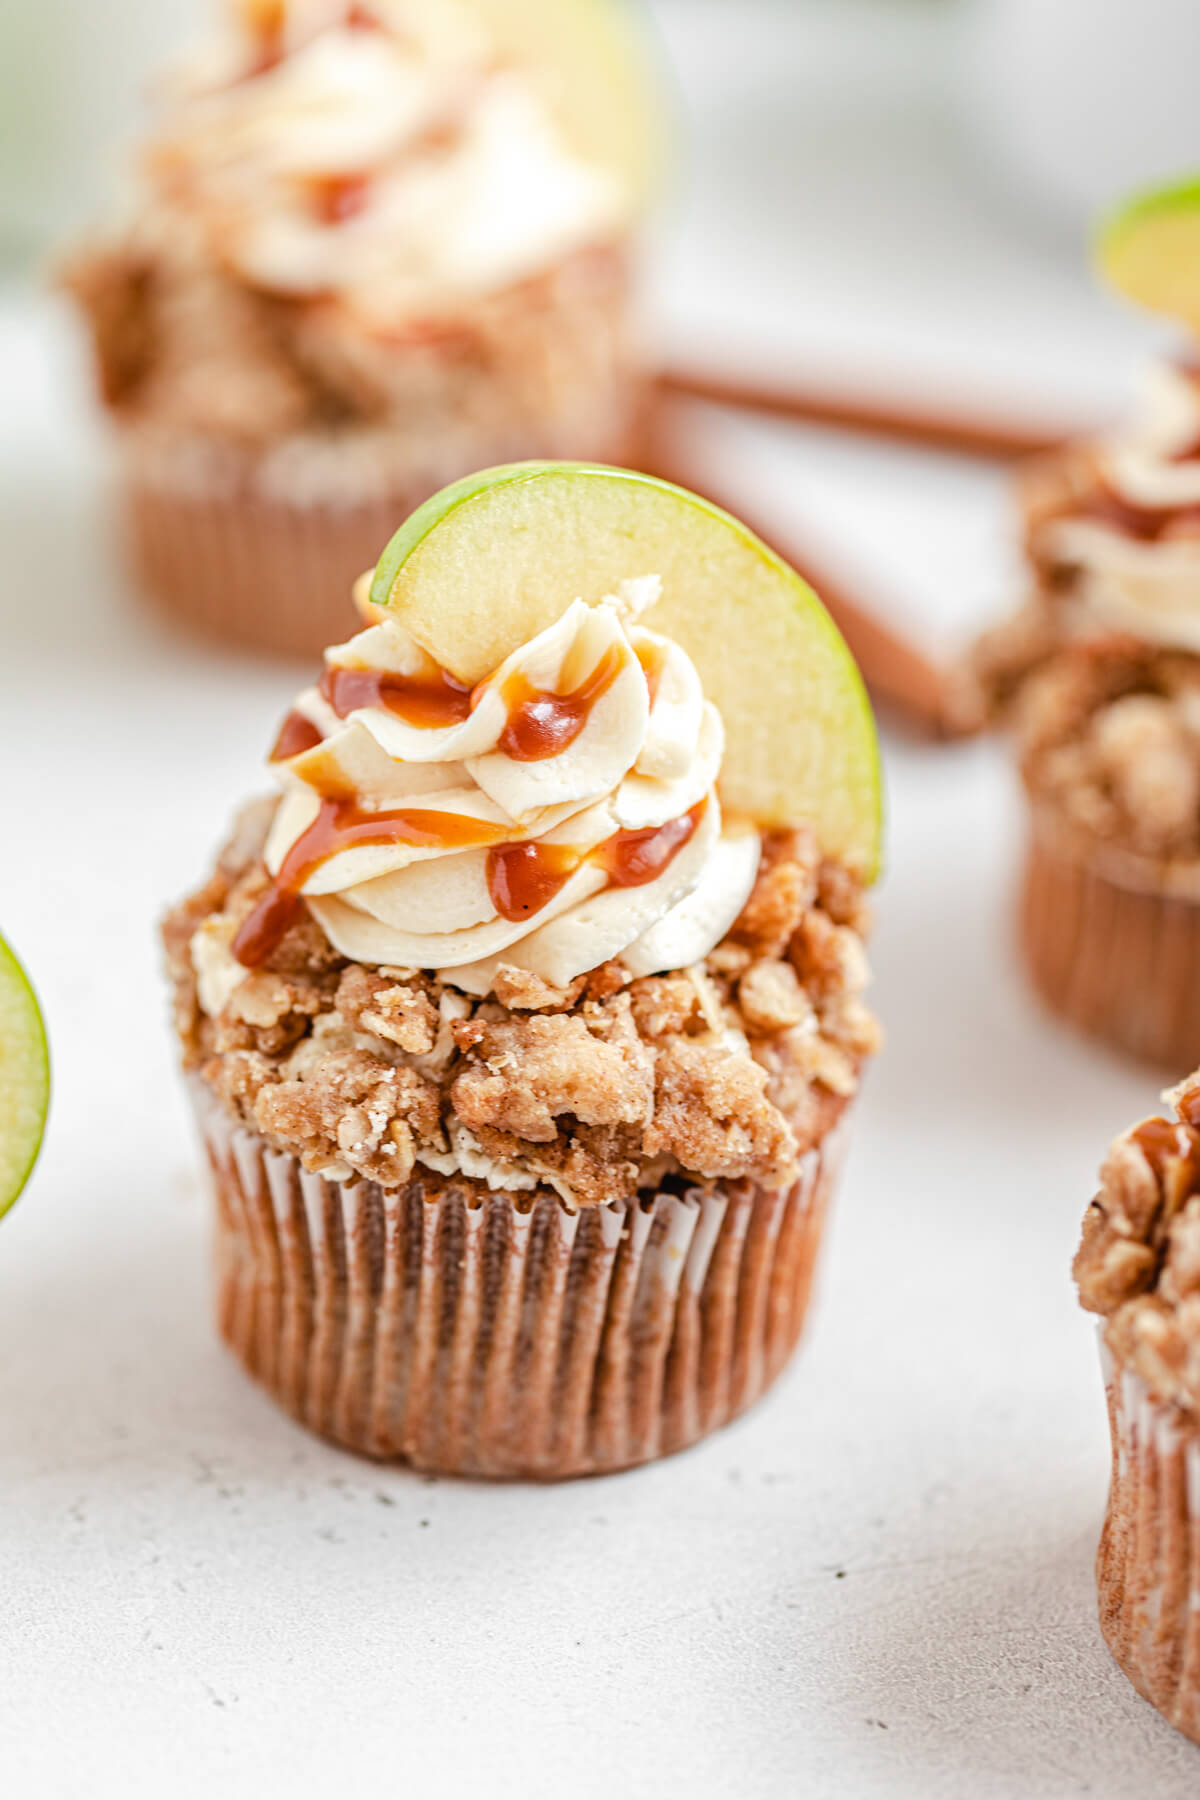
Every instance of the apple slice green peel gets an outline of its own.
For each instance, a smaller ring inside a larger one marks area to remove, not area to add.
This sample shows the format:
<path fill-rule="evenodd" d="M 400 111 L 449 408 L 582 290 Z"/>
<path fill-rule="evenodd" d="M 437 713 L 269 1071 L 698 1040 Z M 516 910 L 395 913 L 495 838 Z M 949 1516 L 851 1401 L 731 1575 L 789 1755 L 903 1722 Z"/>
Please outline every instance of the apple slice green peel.
<path fill-rule="evenodd" d="M 492 672 L 510 652 L 556 621 L 576 596 L 594 604 L 631 577 L 658 574 L 663 596 L 645 617 L 646 626 L 676 640 L 693 659 L 707 695 L 720 709 L 728 738 L 720 785 L 725 804 L 767 828 L 810 822 L 825 849 L 873 880 L 880 862 L 882 795 L 878 747 L 872 714 L 858 669 L 832 621 L 807 583 L 736 519 L 691 492 L 649 476 L 607 467 L 566 463 L 524 463 L 483 471 L 448 487 L 421 506 L 395 534 L 377 564 L 371 587 L 371 602 L 392 611 L 423 647 L 458 680 L 472 685 Z"/>
<path fill-rule="evenodd" d="M 1181 320 L 1200 331 L 1200 175 L 1194 175 L 1164 187 L 1143 192 L 1125 203 L 1103 223 L 1097 236 L 1096 253 L 1100 269 L 1115 290 L 1149 309 Z"/>
<path fill-rule="evenodd" d="M 48 1050 L 41 1012 L 29 981 L 5 940 L 0 936 L 0 1217 L 13 1205 L 29 1177 L 40 1149 L 48 1106 L 50 1082 Z"/>

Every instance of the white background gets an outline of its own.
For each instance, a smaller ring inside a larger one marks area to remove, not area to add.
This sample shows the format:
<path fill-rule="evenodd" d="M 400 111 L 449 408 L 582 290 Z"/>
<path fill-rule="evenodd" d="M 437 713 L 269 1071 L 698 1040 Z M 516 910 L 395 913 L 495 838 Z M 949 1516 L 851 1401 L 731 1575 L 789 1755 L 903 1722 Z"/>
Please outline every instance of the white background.
<path fill-rule="evenodd" d="M 172 1060 L 154 926 L 164 904 L 200 876 L 234 801 L 258 785 L 264 747 L 304 671 L 229 659 L 170 636 L 132 604 L 111 537 L 107 463 L 76 338 L 60 313 L 13 293 L 0 309 L 0 726 L 7 776 L 0 808 L 0 921 L 31 967 L 50 1021 L 56 1077 L 51 1130 L 34 1183 L 0 1229 L 0 1791 L 19 1800 L 402 1792 L 415 1795 L 845 1797 L 1193 1796 L 1200 1757 L 1129 1690 L 1099 1640 L 1091 1568 L 1106 1480 L 1106 1431 L 1091 1326 L 1076 1309 L 1067 1273 L 1080 1217 L 1109 1137 L 1155 1104 L 1156 1078 L 1081 1045 L 1035 1010 L 1010 946 L 1021 810 L 1002 746 L 930 749 L 889 739 L 890 870 L 879 896 L 875 999 L 890 1040 L 866 1087 L 808 1340 L 794 1368 L 756 1413 L 695 1452 L 636 1474 L 546 1490 L 436 1482 L 359 1463 L 305 1436 L 249 1385 L 219 1347 L 208 1322 L 206 1209 Z M 942 343 L 947 383 L 982 341 L 1036 393 L 1055 370 L 1076 404 L 1115 406 L 1147 335 L 1097 298 L 1065 248 L 1038 249 L 965 169 L 948 121 L 915 108 L 928 64 L 906 36 L 874 138 L 852 123 L 877 31 L 854 58 L 827 41 L 825 137 L 794 197 L 813 227 L 809 284 L 790 265 L 791 225 L 749 225 L 724 181 L 729 158 L 700 146 L 709 181 L 667 254 L 666 315 L 697 335 L 795 309 L 794 356 L 873 353 L 907 379 Z M 1009 578 L 1002 482 L 931 459 L 810 437 L 777 488 L 831 530 L 858 570 L 894 571 L 943 618 Z M 733 60 L 738 32 L 706 37 L 679 14 L 676 44 L 692 96 Z M 839 179 L 861 198 L 885 182 L 897 233 L 860 229 Z M 753 142 L 754 100 L 725 122 L 732 145 Z M 946 223 L 968 215 L 974 236 L 961 257 Z M 728 277 L 733 242 L 748 279 Z"/>

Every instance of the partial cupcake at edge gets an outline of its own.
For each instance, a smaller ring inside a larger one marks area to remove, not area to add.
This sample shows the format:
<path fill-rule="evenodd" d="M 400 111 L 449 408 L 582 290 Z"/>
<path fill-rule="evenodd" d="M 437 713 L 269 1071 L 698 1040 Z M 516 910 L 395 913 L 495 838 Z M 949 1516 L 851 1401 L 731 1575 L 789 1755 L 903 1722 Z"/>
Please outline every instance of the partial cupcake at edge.
<path fill-rule="evenodd" d="M 1112 1436 L 1111 1486 L 1096 1566 L 1101 1626 L 1112 1654 L 1135 1688 L 1178 1729 L 1200 1742 L 1200 1451 L 1200 1071 L 1167 1095 L 1173 1116 L 1150 1118 L 1116 1139 L 1102 1168 L 1100 1190 L 1085 1216 L 1082 1240 L 1074 1265 L 1081 1303 L 1102 1320 L 1102 1356 Z"/>
<path fill-rule="evenodd" d="M 643 396 L 631 328 L 635 228 L 662 149 L 660 104 L 635 15 L 619 0 L 548 0 L 543 7 L 493 0 L 228 0 L 214 10 L 213 34 L 161 82 L 156 126 L 142 149 L 127 223 L 69 259 L 62 274 L 86 312 L 106 408 L 116 428 L 129 543 L 142 588 L 177 620 L 254 648 L 312 654 L 349 630 L 346 593 L 402 516 L 443 484 L 481 466 L 534 455 L 634 462 Z"/>
<path fill-rule="evenodd" d="M 1025 955 L 1034 983 L 1051 1008 L 1096 1038 L 1176 1072 L 1200 1060 L 1200 363 L 1193 348 L 1149 368 L 1138 412 L 1111 435 L 1075 444 L 1031 469 L 1025 484 L 1026 542 L 1036 586 L 1026 610 L 980 644 L 975 668 L 991 713 L 1013 723 L 1032 823 L 1020 918 Z M 1186 185 L 1132 204 L 1107 227 L 1099 243 L 1105 272 L 1121 291 L 1200 330 L 1200 189 Z"/>
<path fill-rule="evenodd" d="M 213 1177 L 220 1331 L 249 1371 L 298 1419 L 351 1449 L 448 1473 L 555 1478 L 626 1467 L 688 1446 L 756 1401 L 790 1357 L 804 1320 L 823 1223 L 863 1066 L 879 1035 L 865 1002 L 866 889 L 879 863 L 880 791 L 875 733 L 857 668 L 812 591 L 735 521 L 679 488 L 621 471 L 549 464 L 490 471 L 435 497 L 402 527 L 357 593 L 363 629 L 326 653 L 319 681 L 299 694 L 269 757 L 279 794 L 245 809 L 211 876 L 165 922 L 180 1049 Z"/>

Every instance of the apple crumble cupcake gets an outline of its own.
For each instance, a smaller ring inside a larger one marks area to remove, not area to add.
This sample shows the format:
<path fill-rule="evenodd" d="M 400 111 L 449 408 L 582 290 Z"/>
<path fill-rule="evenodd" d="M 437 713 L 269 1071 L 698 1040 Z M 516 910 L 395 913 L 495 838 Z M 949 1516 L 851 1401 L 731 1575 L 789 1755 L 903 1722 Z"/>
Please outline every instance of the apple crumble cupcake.
<path fill-rule="evenodd" d="M 1113 1446 L 1111 1487 L 1096 1566 L 1101 1624 L 1109 1648 L 1134 1687 L 1175 1727 L 1200 1742 L 1200 1618 L 1195 1597 L 1200 1578 L 1200 1074 L 1192 1075 L 1167 1097 L 1175 1109 L 1173 1119 L 1152 1118 L 1117 1138 L 1102 1169 L 1100 1191 L 1087 1212 L 1074 1270 L 1082 1306 L 1102 1317 L 1102 1355 Z"/>
<path fill-rule="evenodd" d="M 138 204 L 125 231 L 74 258 L 64 273 L 90 324 L 104 402 L 117 427 L 129 539 L 142 587 L 177 619 L 264 650 L 313 654 L 349 629 L 345 595 L 400 516 L 465 470 L 513 457 L 570 455 L 632 461 L 641 389 L 629 329 L 635 165 L 653 137 L 647 79 L 631 39 L 622 65 L 609 7 L 585 9 L 596 37 L 547 30 L 548 53 L 593 60 L 592 92 L 578 93 L 586 70 L 540 69 L 515 60 L 532 46 L 503 40 L 505 10 L 465 0 L 228 0 L 223 30 L 164 86 L 160 121 L 141 158 Z"/>
<path fill-rule="evenodd" d="M 1200 365 L 1182 357 L 1151 368 L 1134 418 L 1100 441 L 1074 443 L 1032 470 L 1025 487 L 1026 544 L 1035 590 L 1023 613 L 981 641 L 974 662 L 982 713 L 1014 722 L 1032 823 L 1021 910 L 1022 939 L 1035 986 L 1055 1011 L 1107 1043 L 1177 1070 L 1200 1059 Z M 1107 275 L 1121 291 L 1200 325 L 1200 220 L 1200 188 L 1185 187 L 1128 207 L 1102 233 L 1099 253 Z"/>
<path fill-rule="evenodd" d="M 732 521 L 682 491 L 623 472 L 548 466 L 494 472 L 424 507 L 380 561 L 360 634 L 326 653 L 323 673 L 286 718 L 270 758 L 281 796 L 246 810 L 209 880 L 167 917 L 165 935 L 179 1037 L 216 1194 L 220 1330 L 247 1368 L 299 1419 L 351 1449 L 444 1472 L 553 1478 L 624 1467 L 685 1447 L 750 1405 L 779 1373 L 799 1337 L 850 1105 L 878 1032 L 864 1003 L 866 887 L 878 852 L 877 764 L 871 718 L 850 657 L 809 590 Z M 802 663 L 811 703 L 789 731 L 792 684 Z"/>

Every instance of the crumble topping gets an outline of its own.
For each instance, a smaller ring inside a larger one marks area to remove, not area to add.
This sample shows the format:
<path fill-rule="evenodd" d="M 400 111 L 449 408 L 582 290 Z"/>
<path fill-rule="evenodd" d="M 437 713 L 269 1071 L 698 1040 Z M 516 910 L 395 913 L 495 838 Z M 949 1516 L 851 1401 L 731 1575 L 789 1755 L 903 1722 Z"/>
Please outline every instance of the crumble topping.
<path fill-rule="evenodd" d="M 1101 1170 L 1101 1188 L 1084 1218 L 1082 1240 L 1072 1268 L 1083 1307 L 1106 1318 L 1105 1336 L 1110 1349 L 1145 1381 L 1157 1397 L 1200 1417 L 1200 1074 L 1198 1070 L 1165 1097 L 1174 1107 L 1175 1120 L 1152 1119 L 1118 1137 Z"/>
<path fill-rule="evenodd" d="M 861 886 L 844 868 L 822 859 L 811 831 L 775 833 L 765 839 L 758 883 L 734 928 L 701 965 L 637 979 L 612 961 L 558 989 L 516 968 L 502 968 L 487 1000 L 470 997 L 430 971 L 368 967 L 340 957 L 304 907 L 269 959 L 222 995 L 214 1017 L 202 1005 L 203 944 L 228 942 L 269 882 L 261 854 L 273 807 L 269 800 L 247 809 L 208 882 L 169 914 L 163 930 L 184 1060 L 239 1119 L 313 1168 L 344 1178 L 356 1173 L 391 1186 L 407 1180 L 415 1164 L 504 1187 L 551 1186 L 574 1205 L 628 1198 L 674 1174 L 692 1184 L 746 1177 L 771 1187 L 790 1184 L 800 1155 L 828 1131 L 855 1090 L 862 1061 L 878 1046 L 878 1027 L 864 1003 L 867 909 Z"/>
<path fill-rule="evenodd" d="M 374 454 L 418 458 L 425 435 L 453 419 L 465 438 L 490 433 L 500 445 L 520 442 L 531 424 L 562 414 L 565 429 L 580 427 L 573 408 L 601 411 L 600 395 L 618 387 L 615 375 L 631 363 L 620 314 L 629 275 L 621 252 L 601 247 L 576 252 L 547 273 L 448 310 L 439 319 L 400 322 L 393 333 L 371 329 L 335 296 L 283 297 L 254 289 L 220 266 L 185 219 L 136 229 L 124 242 L 81 251 L 63 267 L 63 281 L 87 315 L 104 403 L 126 424 L 203 437 L 214 434 L 252 451 L 298 434 L 371 431 Z"/>
<path fill-rule="evenodd" d="M 1176 859 L 1200 857 L 1200 656 L 1153 648 L 1128 638 L 1110 638 L 1062 650 L 1030 683 L 1020 705 L 1019 730 L 1024 778 L 1033 800 L 1047 802 L 1068 825 L 1115 847 L 1153 858 Z"/>

